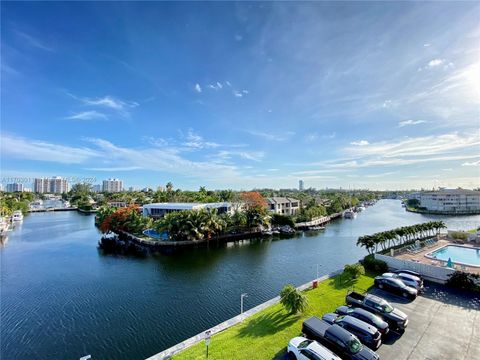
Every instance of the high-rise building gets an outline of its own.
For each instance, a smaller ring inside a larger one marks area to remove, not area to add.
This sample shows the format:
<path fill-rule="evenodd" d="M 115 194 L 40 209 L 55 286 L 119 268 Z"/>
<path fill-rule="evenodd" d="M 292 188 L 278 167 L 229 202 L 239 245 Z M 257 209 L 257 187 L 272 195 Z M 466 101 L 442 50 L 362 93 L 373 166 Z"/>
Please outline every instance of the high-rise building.
<path fill-rule="evenodd" d="M 19 183 L 11 183 L 6 185 L 6 191 L 9 192 L 23 192 L 24 188 L 23 184 Z"/>
<path fill-rule="evenodd" d="M 106 180 L 103 180 L 102 188 L 103 192 L 119 192 L 123 191 L 123 181 L 118 179 L 110 179 Z"/>
<path fill-rule="evenodd" d="M 34 191 L 38 193 L 64 193 L 69 191 L 69 185 L 67 179 L 60 177 L 55 177 L 51 178 L 38 178 L 34 179 Z"/>
<path fill-rule="evenodd" d="M 92 184 L 92 191 L 98 193 L 102 192 L 102 185 L 98 184 L 94 184 L 93 186 Z"/>
<path fill-rule="evenodd" d="M 299 180 L 299 191 L 303 191 L 304 189 L 304 182 L 303 180 Z"/>

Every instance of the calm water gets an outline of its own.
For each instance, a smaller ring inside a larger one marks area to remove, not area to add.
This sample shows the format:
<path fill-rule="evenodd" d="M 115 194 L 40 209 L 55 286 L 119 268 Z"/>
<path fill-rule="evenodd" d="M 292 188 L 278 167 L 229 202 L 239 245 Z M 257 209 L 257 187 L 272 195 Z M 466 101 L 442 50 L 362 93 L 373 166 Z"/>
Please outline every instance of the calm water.
<path fill-rule="evenodd" d="M 238 243 L 197 249 L 146 259 L 137 259 L 101 255 L 97 250 L 97 242 L 100 236 L 93 224 L 93 216 L 86 216 L 73 212 L 32 214 L 12 233 L 6 246 L 0 251 L 1 265 L 1 359 L 76 359 L 90 353 L 94 359 L 143 359 L 239 313 L 241 292 L 248 292 L 244 308 L 250 308 L 277 295 L 284 283 L 302 284 L 315 277 L 318 262 L 321 274 L 333 271 L 365 255 L 364 250 L 355 246 L 358 236 L 392 228 L 442 218 L 404 212 L 399 201 L 384 200 L 366 210 L 353 220 L 339 220 L 329 225 L 324 232 L 298 236 L 292 239 Z M 451 228 L 466 229 L 480 225 L 480 216 L 444 218 Z"/>

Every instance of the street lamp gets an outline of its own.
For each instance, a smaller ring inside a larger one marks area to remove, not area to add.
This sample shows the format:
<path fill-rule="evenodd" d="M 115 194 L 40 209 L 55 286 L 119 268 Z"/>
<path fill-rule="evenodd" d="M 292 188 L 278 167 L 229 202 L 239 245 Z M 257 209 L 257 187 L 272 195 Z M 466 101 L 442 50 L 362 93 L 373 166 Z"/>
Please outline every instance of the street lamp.
<path fill-rule="evenodd" d="M 205 331 L 205 335 L 204 340 L 205 338 L 206 352 L 206 357 L 208 360 L 208 353 L 210 341 L 211 337 L 210 339 L 211 331 L 209 330 L 207 331 Z"/>
<path fill-rule="evenodd" d="M 241 314 L 243 314 L 243 302 L 245 297 L 248 297 L 248 294 L 246 293 L 242 293 L 241 296 Z"/>

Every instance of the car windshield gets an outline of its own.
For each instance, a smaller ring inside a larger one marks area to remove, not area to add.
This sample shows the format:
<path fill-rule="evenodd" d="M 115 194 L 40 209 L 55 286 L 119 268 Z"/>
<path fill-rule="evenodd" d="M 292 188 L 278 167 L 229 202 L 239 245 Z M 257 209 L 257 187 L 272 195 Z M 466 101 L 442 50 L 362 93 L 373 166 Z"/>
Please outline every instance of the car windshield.
<path fill-rule="evenodd" d="M 361 342 L 357 339 L 355 338 L 348 342 L 348 349 L 351 354 L 355 354 L 359 352 L 362 348 L 362 346 Z"/>
<path fill-rule="evenodd" d="M 386 303 L 384 304 L 383 305 L 383 309 L 385 313 L 391 313 L 394 309 L 390 304 Z"/>
<path fill-rule="evenodd" d="M 299 350 L 300 349 L 308 347 L 308 345 L 312 343 L 312 340 L 304 340 L 306 341 L 302 341 L 298 346 Z"/>

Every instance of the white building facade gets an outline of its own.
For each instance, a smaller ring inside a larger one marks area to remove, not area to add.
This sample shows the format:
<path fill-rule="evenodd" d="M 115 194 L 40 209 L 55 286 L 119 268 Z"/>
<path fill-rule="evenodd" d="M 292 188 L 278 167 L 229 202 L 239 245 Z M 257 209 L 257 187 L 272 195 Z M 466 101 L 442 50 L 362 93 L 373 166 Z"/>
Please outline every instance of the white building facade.
<path fill-rule="evenodd" d="M 441 189 L 438 191 L 421 193 L 420 198 L 420 207 L 430 211 L 460 214 L 480 213 L 480 191 L 461 189 Z"/>
<path fill-rule="evenodd" d="M 296 199 L 292 198 L 284 197 L 270 197 L 272 198 L 267 198 L 268 210 L 273 213 L 285 215 L 290 215 L 288 216 L 294 215 L 298 213 L 300 209 L 300 201 Z"/>
<path fill-rule="evenodd" d="M 118 179 L 109 179 L 107 180 L 103 180 L 102 187 L 102 191 L 105 192 L 122 192 L 123 190 L 123 181 Z"/>
<path fill-rule="evenodd" d="M 69 188 L 69 184 L 67 180 L 61 177 L 55 177 L 51 178 L 38 178 L 34 179 L 34 192 L 39 193 L 57 193 L 59 194 L 68 192 Z"/>
<path fill-rule="evenodd" d="M 21 183 L 11 183 L 6 185 L 6 191 L 9 192 L 23 192 L 24 190 L 24 185 Z"/>

